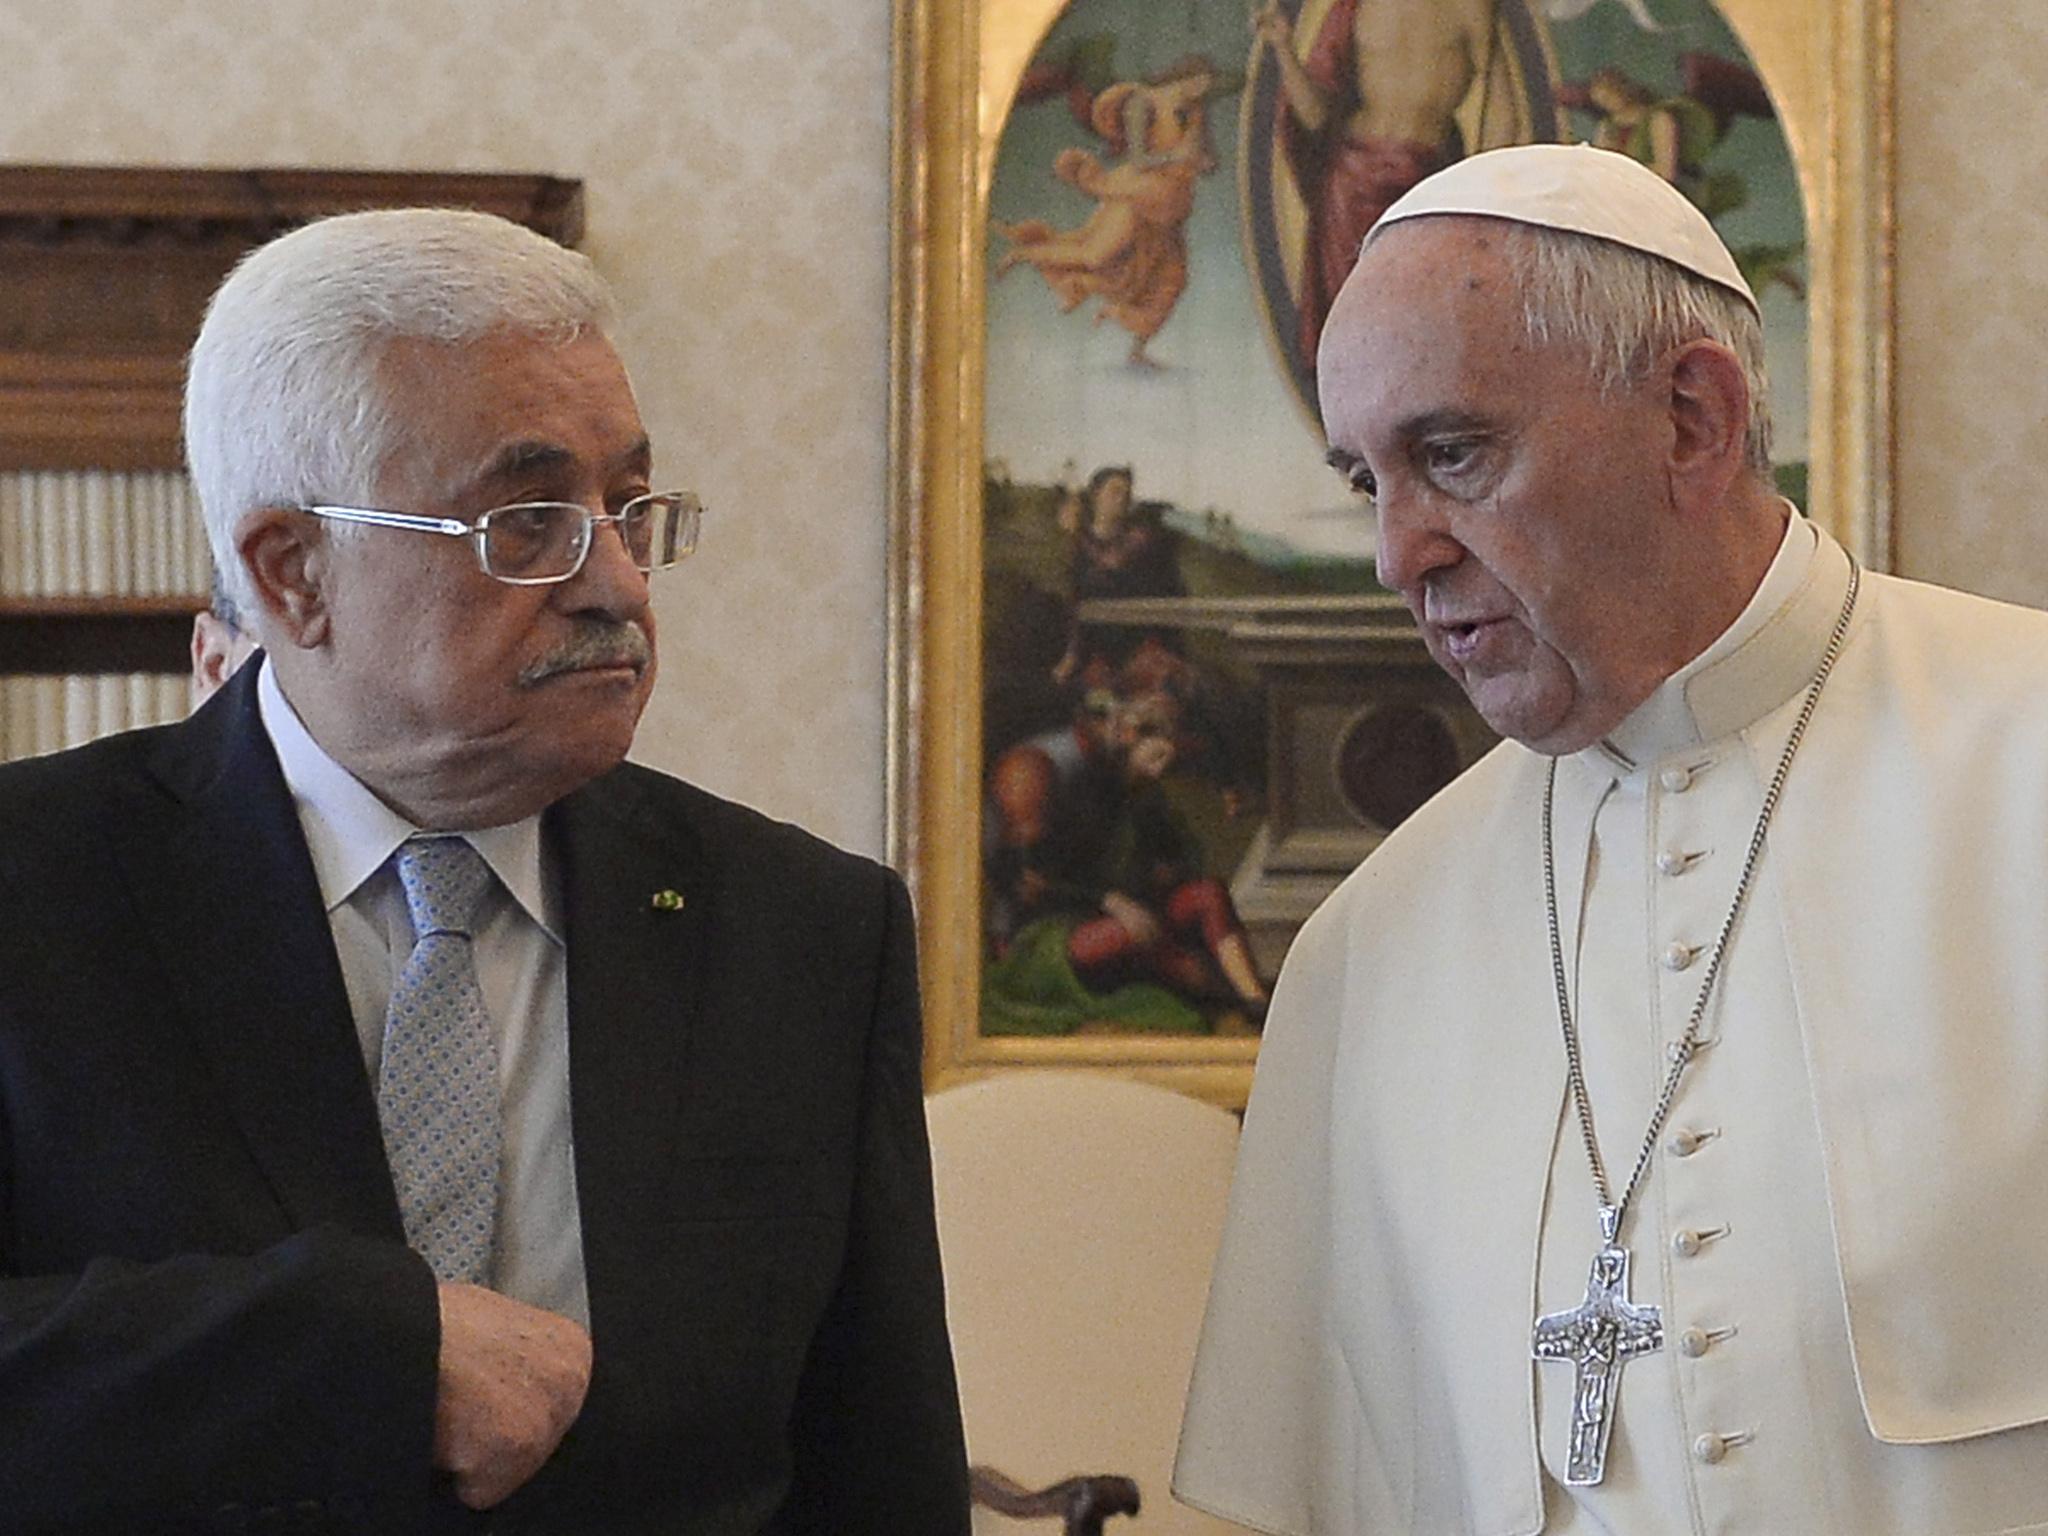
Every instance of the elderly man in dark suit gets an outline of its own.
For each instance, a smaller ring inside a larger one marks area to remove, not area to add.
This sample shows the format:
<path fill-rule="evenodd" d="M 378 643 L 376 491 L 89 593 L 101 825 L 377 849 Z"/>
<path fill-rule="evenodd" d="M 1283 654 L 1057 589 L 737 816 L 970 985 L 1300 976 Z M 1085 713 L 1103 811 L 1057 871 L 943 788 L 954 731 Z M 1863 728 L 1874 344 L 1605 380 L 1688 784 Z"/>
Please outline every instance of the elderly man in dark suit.
<path fill-rule="evenodd" d="M 265 654 L 184 724 L 0 770 L 0 1531 L 684 1532 L 964 1533 L 966 1472 L 932 1222 L 910 910 L 888 871 L 623 759 L 655 676 L 648 575 L 690 552 L 701 513 L 688 494 L 654 489 L 650 446 L 608 330 L 609 301 L 586 260 L 489 215 L 409 210 L 322 220 L 255 253 L 217 294 L 191 361 L 186 437 L 219 569 Z"/>

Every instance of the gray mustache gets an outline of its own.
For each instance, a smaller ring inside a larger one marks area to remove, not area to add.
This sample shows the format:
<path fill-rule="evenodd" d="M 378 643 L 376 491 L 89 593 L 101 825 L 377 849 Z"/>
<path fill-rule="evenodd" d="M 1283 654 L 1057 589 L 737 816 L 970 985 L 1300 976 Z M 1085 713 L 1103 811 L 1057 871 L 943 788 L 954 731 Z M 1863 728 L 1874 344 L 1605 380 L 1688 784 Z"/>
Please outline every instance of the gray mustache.
<path fill-rule="evenodd" d="M 651 646 L 643 630 L 629 622 L 579 618 L 576 629 L 567 641 L 524 667 L 517 678 L 521 686 L 531 686 L 558 674 L 594 667 L 629 665 L 643 672 L 652 658 Z"/>

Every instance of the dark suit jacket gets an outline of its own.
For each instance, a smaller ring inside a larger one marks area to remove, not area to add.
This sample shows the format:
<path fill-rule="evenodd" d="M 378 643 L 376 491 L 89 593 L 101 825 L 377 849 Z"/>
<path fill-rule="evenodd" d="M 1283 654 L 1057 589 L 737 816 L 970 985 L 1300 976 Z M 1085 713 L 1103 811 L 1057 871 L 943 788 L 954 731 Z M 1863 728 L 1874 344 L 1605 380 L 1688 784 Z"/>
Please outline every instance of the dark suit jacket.
<path fill-rule="evenodd" d="M 430 1468 L 438 1320 L 432 1275 L 405 1246 L 370 1090 L 309 856 L 256 707 L 252 666 L 191 721 L 0 769 L 0 1531 L 326 1530 L 369 1533 L 965 1532 L 965 1465 L 932 1218 L 910 909 L 901 882 L 882 868 L 652 771 L 622 765 L 547 813 L 565 878 L 572 1115 L 596 1363 L 589 1398 L 569 1437 L 534 1481 L 488 1517 L 462 1510 Z M 664 912 L 651 897 L 672 888 L 687 905 Z"/>

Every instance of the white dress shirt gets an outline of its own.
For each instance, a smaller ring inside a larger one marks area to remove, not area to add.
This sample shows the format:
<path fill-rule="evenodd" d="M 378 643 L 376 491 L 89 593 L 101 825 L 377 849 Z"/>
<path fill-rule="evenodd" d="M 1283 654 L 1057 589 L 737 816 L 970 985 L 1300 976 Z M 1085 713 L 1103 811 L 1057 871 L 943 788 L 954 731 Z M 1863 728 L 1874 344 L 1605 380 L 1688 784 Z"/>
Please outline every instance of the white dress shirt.
<path fill-rule="evenodd" d="M 544 848 L 538 814 L 512 824 L 462 833 L 496 874 L 474 942 L 479 983 L 497 1040 L 504 1134 L 493 1289 L 588 1325 L 589 1311 L 571 1133 L 565 951 L 556 871 Z M 418 828 L 387 806 L 318 745 L 285 697 L 267 660 L 259 659 L 258 697 L 261 717 L 293 797 L 325 905 L 370 1082 L 378 1080 L 385 1017 L 391 990 L 416 941 L 409 911 L 391 856 Z"/>

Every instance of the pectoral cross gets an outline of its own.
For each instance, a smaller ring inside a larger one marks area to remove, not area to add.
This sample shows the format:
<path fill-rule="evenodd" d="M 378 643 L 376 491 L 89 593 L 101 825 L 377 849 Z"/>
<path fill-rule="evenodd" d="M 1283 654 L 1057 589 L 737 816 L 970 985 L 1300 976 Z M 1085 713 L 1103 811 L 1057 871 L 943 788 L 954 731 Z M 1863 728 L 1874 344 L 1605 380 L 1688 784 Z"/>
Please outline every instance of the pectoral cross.
<path fill-rule="evenodd" d="M 1576 1486 L 1597 1485 L 1603 1478 L 1621 1368 L 1631 1358 L 1660 1349 L 1663 1339 L 1660 1308 L 1632 1303 L 1628 1297 L 1629 1253 L 1615 1242 L 1619 1214 L 1608 1207 L 1601 1212 L 1604 1244 L 1593 1257 L 1585 1300 L 1578 1307 L 1538 1318 L 1533 1337 L 1533 1356 L 1540 1361 L 1572 1361 L 1575 1371 L 1565 1484 Z"/>

